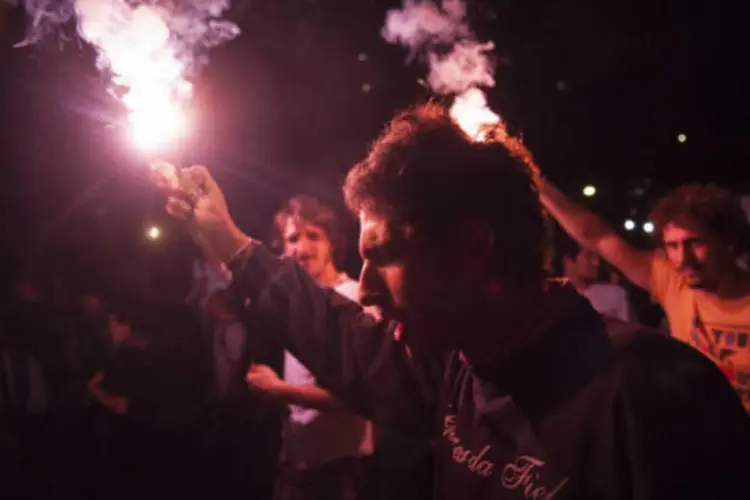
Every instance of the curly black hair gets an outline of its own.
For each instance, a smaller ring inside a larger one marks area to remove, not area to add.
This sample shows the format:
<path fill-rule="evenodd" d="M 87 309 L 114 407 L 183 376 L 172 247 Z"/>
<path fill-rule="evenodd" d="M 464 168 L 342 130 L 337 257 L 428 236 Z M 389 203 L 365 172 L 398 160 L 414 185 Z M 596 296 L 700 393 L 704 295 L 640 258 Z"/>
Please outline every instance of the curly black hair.
<path fill-rule="evenodd" d="M 664 227 L 670 223 L 697 229 L 705 232 L 715 237 L 728 246 L 733 248 L 738 256 L 750 251 L 750 225 L 742 209 L 739 199 L 727 190 L 715 185 L 687 184 L 672 191 L 663 197 L 657 204 L 650 216 L 650 220 L 654 223 L 658 239 L 662 241 Z"/>
<path fill-rule="evenodd" d="M 495 240 L 494 257 L 495 272 L 501 277 L 522 282 L 544 277 L 549 235 L 548 220 L 539 200 L 538 183 L 539 176 L 530 154 L 518 140 L 507 137 L 502 130 L 487 141 L 475 141 L 461 129 L 444 106 L 429 102 L 398 113 L 372 146 L 368 156 L 349 171 L 343 190 L 347 207 L 354 213 L 367 209 L 401 222 L 407 222 L 423 229 L 427 235 L 440 238 L 449 236 L 457 224 L 469 218 L 478 217 L 487 221 L 493 231 Z"/>

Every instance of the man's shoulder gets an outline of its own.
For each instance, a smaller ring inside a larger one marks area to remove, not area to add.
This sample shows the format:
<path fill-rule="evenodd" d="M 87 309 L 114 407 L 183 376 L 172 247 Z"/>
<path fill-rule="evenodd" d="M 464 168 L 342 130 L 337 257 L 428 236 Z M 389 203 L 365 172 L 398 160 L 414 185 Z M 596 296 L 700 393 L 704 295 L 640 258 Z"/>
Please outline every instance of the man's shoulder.
<path fill-rule="evenodd" d="M 618 360 L 624 363 L 633 362 L 640 362 L 647 359 L 656 362 L 676 359 L 693 361 L 703 364 L 707 362 L 707 366 L 712 366 L 711 361 L 690 346 L 667 335 L 657 329 L 637 324 L 627 323 L 614 319 L 605 319 L 605 327 L 617 354 Z"/>
<path fill-rule="evenodd" d="M 623 390 L 637 399 L 654 402 L 658 399 L 662 405 L 669 401 L 682 401 L 707 396 L 709 401 L 719 392 L 734 395 L 728 380 L 712 361 L 692 347 L 671 337 L 664 335 L 657 330 L 638 325 L 629 325 L 615 321 L 607 322 L 607 330 L 615 351 L 616 367 Z"/>

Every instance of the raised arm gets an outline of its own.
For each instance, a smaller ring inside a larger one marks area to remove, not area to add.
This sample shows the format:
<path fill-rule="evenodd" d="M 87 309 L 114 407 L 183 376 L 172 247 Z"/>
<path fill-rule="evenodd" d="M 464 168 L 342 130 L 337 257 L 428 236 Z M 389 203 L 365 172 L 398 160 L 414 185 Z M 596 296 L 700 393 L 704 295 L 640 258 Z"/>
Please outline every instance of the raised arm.
<path fill-rule="evenodd" d="M 320 386 L 328 390 L 355 412 L 372 420 L 421 436 L 433 433 L 433 412 L 439 377 L 429 366 L 439 371 L 439 365 L 423 363 L 409 357 L 404 347 L 392 337 L 396 325 L 376 321 L 357 304 L 332 291 L 322 288 L 292 260 L 280 260 L 242 232 L 232 220 L 220 188 L 204 167 L 193 167 L 177 172 L 170 164 L 155 164 L 154 181 L 168 196 L 167 211 L 184 221 L 187 229 L 206 254 L 230 265 L 233 277 L 232 291 L 238 303 L 248 304 L 257 330 L 269 335 L 269 342 L 279 342 L 308 368 Z"/>
<path fill-rule="evenodd" d="M 234 279 L 233 290 L 242 300 L 250 299 L 252 318 L 283 343 L 285 347 L 309 369 L 321 386 L 352 411 L 380 423 L 421 435 L 433 431 L 432 423 L 439 367 L 413 360 L 407 353 L 405 347 L 393 338 L 394 325 L 374 319 L 357 304 L 331 290 L 322 288 L 291 259 L 279 259 L 269 253 L 260 243 L 251 241 L 232 263 Z"/>
<path fill-rule="evenodd" d="M 294 405 L 326 412 L 347 412 L 350 410 L 342 402 L 328 391 L 315 385 L 292 384 L 285 381 L 271 368 L 265 365 L 252 365 L 248 371 L 245 378 L 250 389 L 259 392 L 284 405 Z"/>
<path fill-rule="evenodd" d="M 542 203 L 565 231 L 581 246 L 595 252 L 625 275 L 631 282 L 642 288 L 649 290 L 651 285 L 651 272 L 653 253 L 637 250 L 625 241 L 608 225 L 601 219 L 579 205 L 571 201 L 549 182 L 544 181 L 540 193 Z"/>

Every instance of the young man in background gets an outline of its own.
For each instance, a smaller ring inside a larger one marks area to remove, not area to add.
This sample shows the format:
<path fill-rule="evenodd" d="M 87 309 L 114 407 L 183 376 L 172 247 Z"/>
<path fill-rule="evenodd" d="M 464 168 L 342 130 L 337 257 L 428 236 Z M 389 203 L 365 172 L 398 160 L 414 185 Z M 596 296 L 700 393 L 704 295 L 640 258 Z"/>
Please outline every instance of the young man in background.
<path fill-rule="evenodd" d="M 369 467 L 367 460 L 373 453 L 372 424 L 352 413 L 341 401 L 326 390 L 318 386 L 315 378 L 300 361 L 289 352 L 285 352 L 283 379 L 266 365 L 253 365 L 245 378 L 250 388 L 288 406 L 289 414 L 284 428 L 281 463 L 275 498 L 282 500 L 292 500 L 310 498 L 350 499 L 362 498 Z M 345 237 L 339 220 L 334 211 L 315 198 L 305 195 L 292 197 L 274 217 L 274 246 L 286 257 L 293 259 L 321 286 L 334 291 L 353 301 L 358 301 L 358 284 L 338 267 L 345 257 Z"/>
<path fill-rule="evenodd" d="M 750 250 L 750 226 L 736 197 L 717 186 L 685 185 L 668 194 L 660 200 L 650 217 L 655 226 L 660 249 L 654 252 L 638 250 L 628 243 L 601 219 L 569 200 L 547 181 L 541 189 L 541 202 L 575 241 L 585 249 L 596 253 L 619 270 L 634 284 L 646 290 L 664 309 L 673 337 L 692 346 L 712 359 L 728 377 L 746 409 L 750 412 L 750 272 L 741 265 L 741 258 Z"/>

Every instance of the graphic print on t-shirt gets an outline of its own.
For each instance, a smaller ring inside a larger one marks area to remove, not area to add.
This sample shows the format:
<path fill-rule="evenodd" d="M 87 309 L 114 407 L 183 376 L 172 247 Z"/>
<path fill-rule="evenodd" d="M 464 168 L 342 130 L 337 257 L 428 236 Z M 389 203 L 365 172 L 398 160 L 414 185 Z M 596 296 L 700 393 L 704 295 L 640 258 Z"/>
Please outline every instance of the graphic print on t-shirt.
<path fill-rule="evenodd" d="M 696 306 L 693 322 L 693 327 L 691 331 L 691 343 L 699 350 L 712 359 L 727 377 L 737 393 L 746 409 L 750 413 L 750 331 L 740 326 L 705 323 Z"/>

